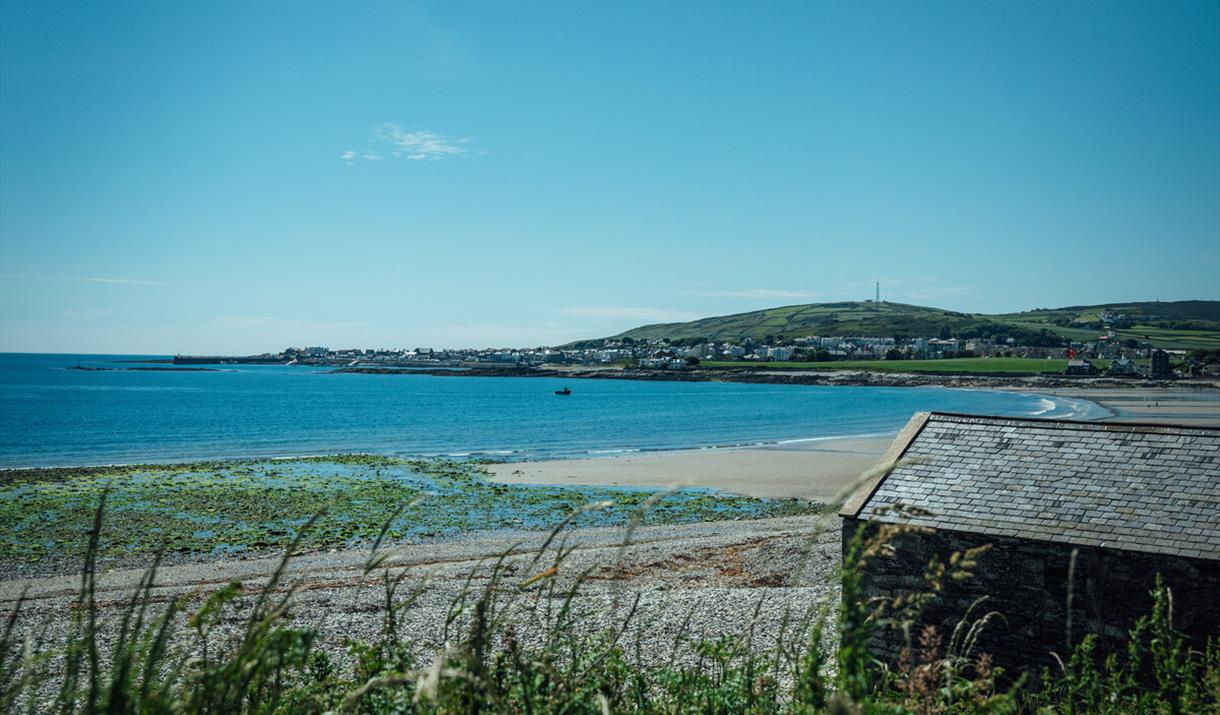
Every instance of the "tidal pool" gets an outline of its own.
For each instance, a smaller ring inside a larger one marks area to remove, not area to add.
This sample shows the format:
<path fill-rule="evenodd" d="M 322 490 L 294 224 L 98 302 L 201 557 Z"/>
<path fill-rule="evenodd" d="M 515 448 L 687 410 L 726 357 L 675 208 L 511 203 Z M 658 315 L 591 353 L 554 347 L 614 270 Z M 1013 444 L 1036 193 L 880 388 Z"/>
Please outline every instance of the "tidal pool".
<path fill-rule="evenodd" d="M 257 459 L 166 465 L 10 470 L 0 472 L 0 562 L 69 562 L 83 558 L 93 520 L 103 493 L 107 500 L 99 545 L 102 558 L 133 559 L 163 550 L 172 555 L 203 557 L 281 550 L 316 513 L 321 516 L 302 538 L 306 548 L 353 546 L 375 539 L 389 520 L 385 538 L 390 541 L 435 539 L 462 533 L 507 528 L 544 529 L 553 527 L 585 504 L 608 501 L 611 505 L 576 516 L 575 526 L 621 526 L 642 515 L 643 524 L 774 517 L 818 512 L 822 507 L 797 500 L 761 500 L 693 488 L 662 495 L 651 506 L 646 503 L 658 493 L 652 489 L 495 484 L 479 462 L 438 459 L 411 459 L 364 455 L 340 455 L 286 460 Z"/>

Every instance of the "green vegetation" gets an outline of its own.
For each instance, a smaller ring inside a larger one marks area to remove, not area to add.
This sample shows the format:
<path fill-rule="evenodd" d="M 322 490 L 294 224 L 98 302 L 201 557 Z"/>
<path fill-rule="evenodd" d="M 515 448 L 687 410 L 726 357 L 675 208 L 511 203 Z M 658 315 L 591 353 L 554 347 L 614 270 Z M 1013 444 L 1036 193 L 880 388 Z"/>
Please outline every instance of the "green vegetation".
<path fill-rule="evenodd" d="M 1090 327 L 1074 327 L 1054 324 L 1050 322 L 1027 319 L 1021 317 L 997 316 L 995 322 L 1031 333 L 1042 334 L 1043 330 L 1066 341 L 1085 342 L 1096 340 L 1103 334 L 1099 325 Z"/>
<path fill-rule="evenodd" d="M 762 341 L 768 336 L 779 338 L 792 338 L 815 334 L 830 335 L 939 335 L 943 326 L 959 330 L 974 326 L 979 320 L 969 315 L 916 306 L 884 302 L 879 304 L 855 302 L 789 306 L 719 317 L 707 318 L 684 323 L 650 325 L 631 330 L 616 337 L 628 337 L 638 340 L 668 339 L 672 341 L 687 340 L 740 340 L 746 338 Z"/>
<path fill-rule="evenodd" d="M 1136 325 L 1128 329 L 1122 329 L 1115 332 L 1122 341 L 1131 339 L 1152 344 L 1167 349 L 1198 350 L 1211 350 L 1220 349 L 1220 332 L 1213 330 L 1209 331 L 1189 330 L 1175 330 L 1143 325 Z"/>
<path fill-rule="evenodd" d="M 382 522 L 392 513 L 397 515 L 384 536 L 393 539 L 420 539 L 471 531 L 504 528 L 548 529 L 577 507 L 589 501 L 614 500 L 615 507 L 580 516 L 580 525 L 617 525 L 625 523 L 632 509 L 655 495 L 653 490 L 496 484 L 488 481 L 485 469 L 477 463 L 442 460 L 410 460 L 361 454 L 296 460 L 244 460 L 192 464 L 0 471 L 0 564 L 12 560 L 46 564 L 83 550 L 86 532 L 100 494 L 108 492 L 113 525 L 98 546 L 98 557 L 128 560 L 164 549 L 169 553 L 200 556 L 281 549 L 293 541 L 312 514 L 325 510 L 302 543 L 311 548 L 352 545 L 375 538 Z M 797 500 L 759 500 L 698 490 L 684 490 L 663 496 L 648 518 L 676 522 L 750 518 L 808 513 L 812 508 Z"/>
<path fill-rule="evenodd" d="M 348 645 L 354 665 L 344 669 L 315 647 L 316 633 L 285 622 L 294 590 L 279 591 L 288 557 L 300 546 L 305 530 L 289 545 L 282 564 L 261 592 L 244 599 L 238 581 L 216 590 L 186 616 L 191 596 L 176 596 L 164 604 L 156 588 L 155 563 L 133 595 L 119 629 L 108 638 L 99 623 L 96 584 L 97 555 L 103 536 L 104 497 L 89 530 L 84 572 L 67 644 L 57 650 L 24 645 L 17 626 L 21 603 L 10 613 L 0 634 L 0 711 L 79 713 L 611 713 L 948 713 L 1203 713 L 1220 709 L 1220 648 L 1210 642 L 1203 652 L 1193 651 L 1173 628 L 1171 595 L 1158 583 L 1153 610 L 1133 628 L 1126 652 L 1101 655 L 1092 636 L 1078 643 L 1058 672 L 1044 671 L 1041 692 L 1023 690 L 1023 675 L 1005 673 L 976 648 L 979 631 L 996 626 L 993 613 L 972 620 L 968 612 L 950 635 L 920 624 L 921 614 L 947 583 L 971 579 L 987 549 L 977 548 L 928 563 L 920 590 L 878 600 L 863 597 L 861 572 L 871 560 L 891 558 L 890 542 L 910 528 L 886 524 L 869 540 L 854 539 L 844 553 L 840 606 L 811 604 L 773 644 L 757 643 L 752 628 L 711 641 L 693 641 L 678 633 L 668 665 L 644 667 L 624 637 L 635 611 L 607 632 L 589 633 L 567 610 L 585 576 L 560 583 L 566 553 L 559 525 L 522 577 L 512 575 L 501 560 L 480 574 L 449 604 L 450 619 L 465 632 L 428 663 L 417 663 L 398 628 L 404 613 L 417 605 L 421 593 L 398 594 L 401 578 L 383 571 L 385 602 L 381 639 Z M 894 669 L 883 667 L 872 651 L 873 636 L 885 628 L 905 635 L 906 654 Z M 548 625 L 525 640 L 508 615 L 515 604 Z M 224 620 L 245 625 L 236 639 L 215 636 L 216 626 Z M 375 541 L 364 574 L 382 571 Z"/>
<path fill-rule="evenodd" d="M 768 369 L 861 370 L 884 372 L 917 372 L 981 374 L 990 373 L 1023 374 L 1062 373 L 1067 367 L 1067 359 L 1001 358 L 954 358 L 935 360 L 866 360 L 822 362 L 765 362 L 703 361 L 699 367 L 707 369 Z M 1110 363 L 1105 360 L 1091 361 L 1102 369 Z"/>
<path fill-rule="evenodd" d="M 1057 346 L 1066 340 L 1091 341 L 1103 335 L 1100 313 L 1127 316 L 1113 326 L 1121 339 L 1133 339 L 1170 349 L 1220 347 L 1220 301 L 1136 302 L 1035 310 L 1018 313 L 993 315 L 960 313 L 935 308 L 895 303 L 863 301 L 788 306 L 685 322 L 642 326 L 613 337 L 635 341 L 667 339 L 680 345 L 707 341 L 786 340 L 813 335 L 893 337 L 934 337 L 983 338 L 1001 341 L 1011 337 L 1020 345 Z M 573 343 L 568 348 L 602 344 L 599 340 Z"/>

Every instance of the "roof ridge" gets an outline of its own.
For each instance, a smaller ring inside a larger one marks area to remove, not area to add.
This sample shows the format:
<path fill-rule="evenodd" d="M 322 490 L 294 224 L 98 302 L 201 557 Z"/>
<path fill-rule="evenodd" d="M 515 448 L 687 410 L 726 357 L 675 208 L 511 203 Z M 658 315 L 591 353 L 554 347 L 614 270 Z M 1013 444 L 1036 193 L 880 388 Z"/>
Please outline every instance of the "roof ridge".
<path fill-rule="evenodd" d="M 1096 420 L 1074 420 L 1062 418 L 1048 418 L 1021 416 L 1004 416 L 938 411 L 929 412 L 929 418 L 933 419 L 941 417 L 960 418 L 993 422 L 1021 422 L 1044 425 L 1060 425 L 1065 427 L 1101 431 L 1162 431 L 1166 432 L 1193 431 L 1220 434 L 1220 427 L 1172 423 Z"/>

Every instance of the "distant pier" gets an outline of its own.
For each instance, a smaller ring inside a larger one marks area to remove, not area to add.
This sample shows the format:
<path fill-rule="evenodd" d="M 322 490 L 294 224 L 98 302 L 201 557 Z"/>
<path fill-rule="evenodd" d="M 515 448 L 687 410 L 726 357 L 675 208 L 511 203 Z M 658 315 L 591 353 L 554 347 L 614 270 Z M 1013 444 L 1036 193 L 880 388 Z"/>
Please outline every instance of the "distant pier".
<path fill-rule="evenodd" d="M 284 364 L 288 361 L 284 357 L 267 355 L 253 356 L 202 356 L 176 355 L 171 362 L 175 365 L 201 365 L 224 364 Z"/>

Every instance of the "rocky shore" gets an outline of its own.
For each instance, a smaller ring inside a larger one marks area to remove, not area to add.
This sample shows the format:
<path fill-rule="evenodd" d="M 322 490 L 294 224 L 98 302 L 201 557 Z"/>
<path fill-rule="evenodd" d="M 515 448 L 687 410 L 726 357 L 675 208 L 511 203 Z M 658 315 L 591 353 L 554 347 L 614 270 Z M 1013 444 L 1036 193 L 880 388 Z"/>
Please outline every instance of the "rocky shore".
<path fill-rule="evenodd" d="M 399 544 L 385 549 L 391 557 L 378 568 L 368 571 L 369 550 L 339 550 L 297 556 L 275 590 L 277 598 L 295 592 L 289 621 L 318 629 L 319 645 L 342 665 L 350 665 L 349 641 L 375 643 L 384 624 L 385 578 L 399 578 L 402 602 L 415 595 L 413 604 L 398 614 L 400 637 L 425 664 L 462 626 L 446 626 L 455 603 L 486 588 L 498 557 L 509 552 L 501 566 L 503 582 L 514 586 L 545 572 L 541 590 L 526 590 L 502 603 L 523 640 L 542 635 L 578 576 L 587 575 L 568 604 L 570 620 L 590 634 L 629 623 L 623 640 L 640 659 L 654 666 L 666 660 L 684 638 L 713 638 L 754 628 L 756 646 L 768 648 L 808 612 L 836 599 L 840 543 L 834 520 L 804 517 L 641 527 L 632 532 L 610 527 L 579 528 L 550 543 L 545 532 L 502 531 L 425 544 Z M 63 643 L 71 624 L 70 613 L 80 585 L 79 574 L 0 581 L 0 614 L 6 614 L 23 601 L 15 632 L 52 646 Z M 275 557 L 249 560 L 227 559 L 163 567 L 152 593 L 154 605 L 182 595 L 189 598 L 184 613 L 194 613 L 209 595 L 234 580 L 242 582 L 245 606 L 266 583 L 280 561 Z M 101 573 L 97 591 L 99 630 L 109 635 L 117 628 L 143 573 L 139 569 Z M 230 613 L 218 626 L 220 640 L 239 635 L 244 622 Z M 181 622 L 176 632 L 181 645 L 190 646 L 190 632 Z M 566 555 L 559 567 L 547 572 L 561 543 Z"/>

